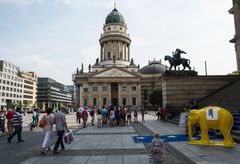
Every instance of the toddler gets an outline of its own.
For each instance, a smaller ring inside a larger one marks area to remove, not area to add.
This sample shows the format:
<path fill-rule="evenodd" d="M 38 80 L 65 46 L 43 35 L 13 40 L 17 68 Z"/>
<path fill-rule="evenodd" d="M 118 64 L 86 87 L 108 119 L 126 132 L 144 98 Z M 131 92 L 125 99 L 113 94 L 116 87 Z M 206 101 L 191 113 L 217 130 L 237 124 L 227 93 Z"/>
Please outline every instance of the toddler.
<path fill-rule="evenodd" d="M 150 150 L 150 158 L 151 160 L 154 156 L 158 156 L 160 158 L 162 154 L 163 143 L 162 142 L 160 139 L 160 135 L 159 133 L 155 133 L 154 136 L 154 137 L 151 143 Z"/>

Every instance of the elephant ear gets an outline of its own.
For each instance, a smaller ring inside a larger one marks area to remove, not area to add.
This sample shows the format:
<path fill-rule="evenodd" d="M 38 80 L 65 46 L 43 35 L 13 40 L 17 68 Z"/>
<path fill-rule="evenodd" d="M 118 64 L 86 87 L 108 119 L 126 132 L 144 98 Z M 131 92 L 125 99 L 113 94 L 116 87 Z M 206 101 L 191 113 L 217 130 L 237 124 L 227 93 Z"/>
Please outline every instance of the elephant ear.
<path fill-rule="evenodd" d="M 189 116 L 195 118 L 195 119 L 199 117 L 199 110 L 191 110 Z"/>
<path fill-rule="evenodd" d="M 198 110 L 191 110 L 190 113 L 190 115 L 194 115 L 198 113 Z"/>

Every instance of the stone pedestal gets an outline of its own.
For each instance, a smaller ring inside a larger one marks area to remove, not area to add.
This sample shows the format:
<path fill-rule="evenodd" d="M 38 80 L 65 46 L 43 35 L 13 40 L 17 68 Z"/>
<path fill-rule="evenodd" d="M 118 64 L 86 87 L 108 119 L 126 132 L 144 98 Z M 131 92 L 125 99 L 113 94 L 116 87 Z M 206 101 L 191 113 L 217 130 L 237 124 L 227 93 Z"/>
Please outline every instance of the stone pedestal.
<path fill-rule="evenodd" d="M 190 104 L 190 101 L 194 101 L 204 97 L 215 91 L 220 88 L 233 81 L 238 77 L 234 76 L 193 76 L 188 75 L 188 76 L 185 74 L 193 74 L 196 72 L 182 71 L 169 71 L 167 74 L 167 71 L 165 75 L 162 79 L 162 95 L 163 105 L 168 111 L 177 112 L 177 113 L 181 111 Z"/>
<path fill-rule="evenodd" d="M 166 70 L 166 71 L 164 75 L 165 76 L 197 76 L 198 74 L 198 72 L 194 71 L 176 71 L 170 70 L 172 71 Z"/>

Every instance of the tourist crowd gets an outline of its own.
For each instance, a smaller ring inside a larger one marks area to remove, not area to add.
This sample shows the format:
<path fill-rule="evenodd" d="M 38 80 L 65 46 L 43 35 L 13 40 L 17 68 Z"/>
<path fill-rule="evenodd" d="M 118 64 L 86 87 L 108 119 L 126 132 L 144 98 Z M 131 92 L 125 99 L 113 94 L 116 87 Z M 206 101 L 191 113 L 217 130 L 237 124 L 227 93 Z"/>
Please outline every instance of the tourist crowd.
<path fill-rule="evenodd" d="M 129 125 L 132 123 L 132 119 L 133 117 L 133 122 L 137 123 L 138 121 L 138 114 L 140 111 L 142 118 L 142 122 L 144 122 L 144 108 L 132 107 L 126 107 L 114 106 L 108 107 L 102 106 L 101 108 L 99 107 L 95 107 L 89 108 L 85 106 L 84 107 L 81 106 L 77 109 L 76 114 L 76 123 L 77 121 L 80 125 L 81 121 L 83 124 L 83 128 L 87 127 L 86 126 L 86 123 L 90 114 L 91 118 L 91 124 L 94 125 L 94 121 L 96 118 L 97 123 L 97 127 L 104 127 L 108 126 L 112 127 L 117 126 L 122 126 Z"/>

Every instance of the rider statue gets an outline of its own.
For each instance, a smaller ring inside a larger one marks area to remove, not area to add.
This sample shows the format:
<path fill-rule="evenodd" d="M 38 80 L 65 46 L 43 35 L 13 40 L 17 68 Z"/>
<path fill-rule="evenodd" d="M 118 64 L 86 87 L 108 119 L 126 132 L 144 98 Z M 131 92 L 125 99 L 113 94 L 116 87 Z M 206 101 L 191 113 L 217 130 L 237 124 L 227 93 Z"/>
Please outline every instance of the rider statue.
<path fill-rule="evenodd" d="M 184 66 L 183 67 L 183 70 L 185 70 L 186 66 L 190 71 L 191 69 L 190 65 L 190 61 L 189 59 L 181 58 L 181 53 L 185 54 L 187 53 L 177 48 L 175 51 L 176 52 L 172 52 L 172 56 L 166 55 L 164 58 L 165 61 L 168 60 L 170 65 L 169 69 L 170 71 L 173 67 L 176 72 L 176 67 L 180 65 Z"/>
<path fill-rule="evenodd" d="M 175 51 L 175 53 L 173 53 L 173 58 L 174 58 L 176 63 L 181 63 L 182 58 L 181 57 L 181 53 L 182 53 L 186 54 L 187 53 L 177 48 Z"/>

